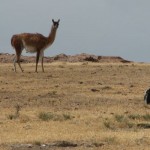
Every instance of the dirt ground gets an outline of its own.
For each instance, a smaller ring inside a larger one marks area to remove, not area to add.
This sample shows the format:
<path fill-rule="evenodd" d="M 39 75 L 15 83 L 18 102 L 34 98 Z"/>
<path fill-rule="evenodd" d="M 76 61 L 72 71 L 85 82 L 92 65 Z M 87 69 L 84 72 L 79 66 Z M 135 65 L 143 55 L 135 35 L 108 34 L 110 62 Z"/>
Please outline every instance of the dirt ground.
<path fill-rule="evenodd" d="M 0 149 L 5 150 L 37 150 L 41 149 L 46 150 L 51 149 L 55 150 L 76 149 L 83 149 L 121 150 L 131 149 L 142 150 L 148 150 L 150 143 L 150 107 L 144 104 L 144 100 L 143 99 L 145 90 L 150 87 L 150 64 L 142 63 L 101 63 L 83 62 L 77 63 L 61 62 L 45 63 L 45 73 L 42 73 L 40 63 L 38 69 L 38 73 L 34 73 L 35 67 L 35 63 L 22 64 L 25 73 L 21 73 L 17 65 L 17 74 L 13 70 L 13 65 L 8 63 L 4 64 L 0 64 Z"/>

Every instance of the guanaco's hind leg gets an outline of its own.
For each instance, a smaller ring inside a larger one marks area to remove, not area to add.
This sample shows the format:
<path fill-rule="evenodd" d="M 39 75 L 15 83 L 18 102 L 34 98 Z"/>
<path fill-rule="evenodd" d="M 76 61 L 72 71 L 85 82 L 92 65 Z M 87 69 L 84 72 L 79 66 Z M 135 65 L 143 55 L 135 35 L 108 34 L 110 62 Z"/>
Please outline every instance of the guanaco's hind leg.
<path fill-rule="evenodd" d="M 21 52 L 19 53 L 16 52 L 16 55 L 14 59 L 14 70 L 16 73 L 16 63 L 17 61 L 18 65 L 22 72 L 24 71 L 21 66 L 20 61 Z"/>
<path fill-rule="evenodd" d="M 13 35 L 15 36 L 12 36 L 11 40 L 11 44 L 15 50 L 16 52 L 16 56 L 15 56 L 13 61 L 14 65 L 14 70 L 16 73 L 16 63 L 17 61 L 18 65 L 22 72 L 23 72 L 23 70 L 20 63 L 20 59 L 23 48 L 22 41 L 16 36 L 18 35 Z"/>
<path fill-rule="evenodd" d="M 22 72 L 23 72 L 23 70 L 20 63 L 20 59 L 22 51 L 22 46 L 19 44 L 15 46 L 16 55 L 14 59 L 14 70 L 16 73 L 16 63 L 17 61 L 18 65 Z"/>
<path fill-rule="evenodd" d="M 17 62 L 19 67 L 20 67 L 21 71 L 23 72 L 24 71 L 21 66 L 20 62 L 20 58 Z"/>
<path fill-rule="evenodd" d="M 13 60 L 14 68 L 15 73 L 16 71 L 16 55 Z"/>

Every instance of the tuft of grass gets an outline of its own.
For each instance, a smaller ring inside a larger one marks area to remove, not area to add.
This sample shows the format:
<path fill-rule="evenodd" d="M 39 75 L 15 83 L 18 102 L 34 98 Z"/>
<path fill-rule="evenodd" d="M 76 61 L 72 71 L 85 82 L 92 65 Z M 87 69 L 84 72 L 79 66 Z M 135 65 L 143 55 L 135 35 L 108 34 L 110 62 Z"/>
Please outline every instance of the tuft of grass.
<path fill-rule="evenodd" d="M 39 117 L 38 115 L 39 119 L 40 119 L 44 121 L 50 121 L 48 120 L 57 121 L 62 121 L 71 120 L 73 117 L 71 115 L 67 114 L 60 115 L 54 114 L 50 112 L 43 112 L 39 113 Z"/>
<path fill-rule="evenodd" d="M 150 129 L 150 124 L 148 123 L 140 123 L 138 124 L 137 125 L 138 128 Z"/>
<path fill-rule="evenodd" d="M 107 121 L 104 122 L 104 126 L 108 129 L 109 129 L 113 130 L 114 128 L 114 124 L 113 126 L 112 122 L 107 120 Z"/>
<path fill-rule="evenodd" d="M 121 115 L 115 115 L 115 118 L 117 122 L 124 122 L 126 120 L 125 116 Z"/>
<path fill-rule="evenodd" d="M 129 115 L 129 117 L 128 115 L 129 119 L 137 120 L 141 120 L 150 121 L 150 114 L 141 115 L 137 114 L 133 115 Z"/>
<path fill-rule="evenodd" d="M 71 120 L 73 117 L 71 115 L 67 114 L 63 114 L 64 121 L 65 120 Z"/>
<path fill-rule="evenodd" d="M 48 112 L 49 113 L 42 112 L 40 113 L 39 114 L 39 119 L 41 119 L 43 121 L 48 121 L 53 119 L 54 117 L 52 113 Z"/>
<path fill-rule="evenodd" d="M 130 115 L 129 116 L 128 115 L 129 119 L 136 120 L 141 119 L 141 116 L 138 114 L 134 115 Z"/>
<path fill-rule="evenodd" d="M 146 114 L 141 117 L 146 121 L 150 121 L 150 114 Z"/>
<path fill-rule="evenodd" d="M 132 128 L 136 125 L 134 123 L 130 122 L 130 121 L 126 116 L 122 115 L 115 115 L 114 118 L 113 117 L 111 121 L 110 119 L 104 122 L 104 126 L 109 129 L 113 130 L 116 129 L 114 130 L 119 129 L 125 129 Z"/>
<path fill-rule="evenodd" d="M 128 122 L 126 124 L 128 128 L 132 128 L 136 125 L 134 123 Z"/>

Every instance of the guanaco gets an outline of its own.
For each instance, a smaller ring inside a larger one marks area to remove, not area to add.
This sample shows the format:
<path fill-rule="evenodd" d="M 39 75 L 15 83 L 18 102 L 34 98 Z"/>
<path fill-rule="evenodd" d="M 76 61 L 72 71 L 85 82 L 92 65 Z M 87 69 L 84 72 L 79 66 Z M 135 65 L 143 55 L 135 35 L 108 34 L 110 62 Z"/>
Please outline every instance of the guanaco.
<path fill-rule="evenodd" d="M 15 49 L 16 53 L 14 60 L 14 70 L 16 73 L 16 62 L 17 62 L 22 72 L 24 71 L 21 66 L 20 61 L 21 54 L 24 49 L 26 50 L 26 52 L 32 53 L 36 53 L 36 65 L 35 72 L 37 72 L 38 62 L 39 62 L 39 58 L 41 58 L 41 64 L 43 73 L 44 71 L 43 61 L 44 57 L 44 50 L 50 46 L 54 42 L 56 35 L 57 30 L 59 25 L 60 19 L 58 21 L 54 21 L 52 18 L 52 25 L 51 30 L 48 37 L 43 36 L 42 34 L 36 33 L 35 34 L 31 33 L 24 33 L 13 35 L 11 39 L 11 44 L 14 49 Z"/>

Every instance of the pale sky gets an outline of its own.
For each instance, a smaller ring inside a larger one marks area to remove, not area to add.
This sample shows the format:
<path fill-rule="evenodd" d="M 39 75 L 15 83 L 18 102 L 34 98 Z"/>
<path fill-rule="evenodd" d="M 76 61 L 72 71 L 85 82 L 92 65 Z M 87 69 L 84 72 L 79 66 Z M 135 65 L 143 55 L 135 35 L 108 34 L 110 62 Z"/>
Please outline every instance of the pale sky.
<path fill-rule="evenodd" d="M 57 34 L 56 39 L 52 46 L 45 50 L 45 56 L 53 56 L 58 54 L 63 53 L 71 55 L 82 53 L 86 53 L 98 55 L 109 56 L 120 56 L 128 60 L 143 62 L 150 62 L 150 0 L 0 0 L 0 17 L 1 21 L 0 26 L 0 53 L 15 53 L 14 49 L 11 47 L 10 40 L 12 35 L 25 32 L 34 33 L 38 32 L 44 35 L 44 36 L 48 36 L 52 23 L 52 19 L 56 20 L 60 18 L 60 25 Z M 25 51 L 23 54 L 26 55 Z M 31 54 L 32 56 L 36 54 Z"/>

